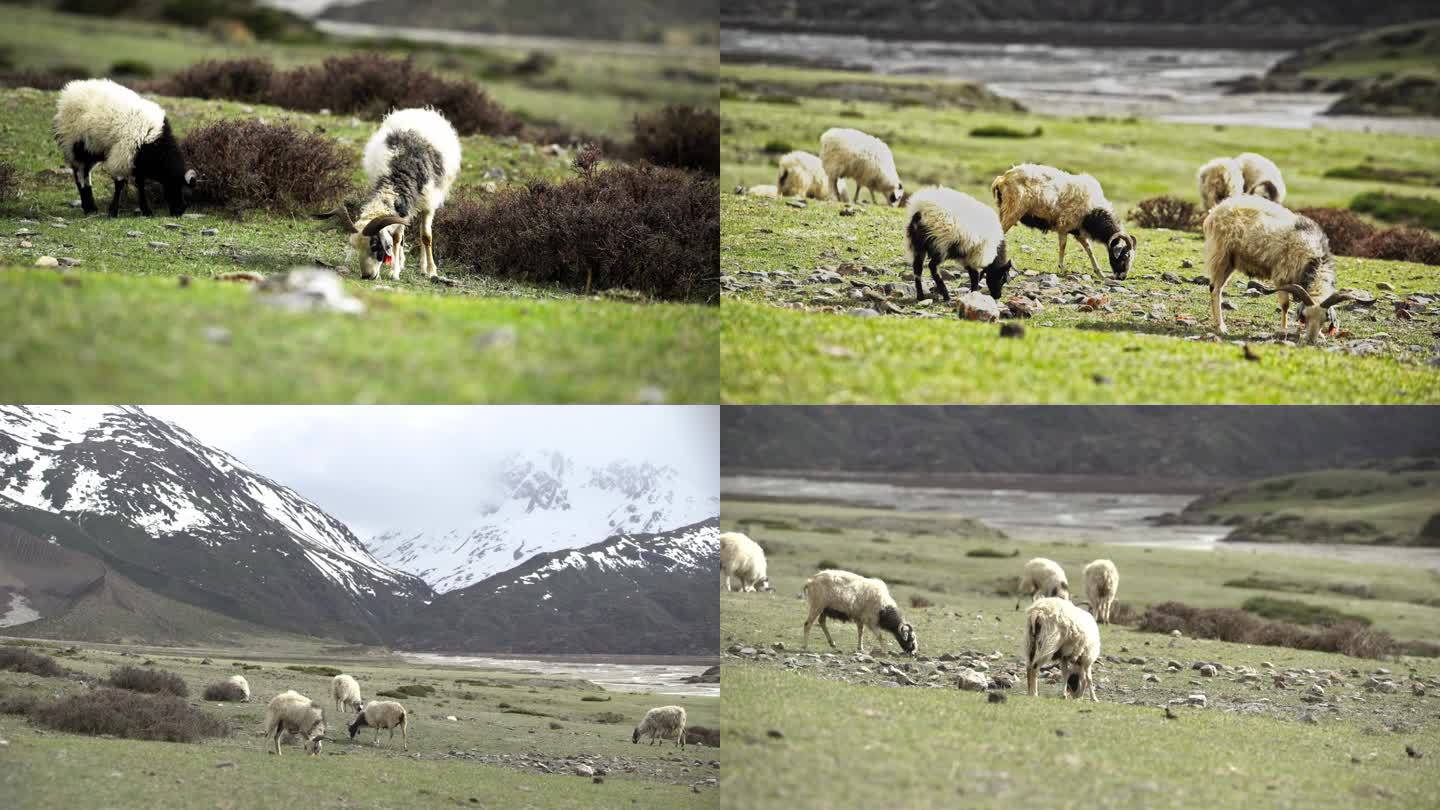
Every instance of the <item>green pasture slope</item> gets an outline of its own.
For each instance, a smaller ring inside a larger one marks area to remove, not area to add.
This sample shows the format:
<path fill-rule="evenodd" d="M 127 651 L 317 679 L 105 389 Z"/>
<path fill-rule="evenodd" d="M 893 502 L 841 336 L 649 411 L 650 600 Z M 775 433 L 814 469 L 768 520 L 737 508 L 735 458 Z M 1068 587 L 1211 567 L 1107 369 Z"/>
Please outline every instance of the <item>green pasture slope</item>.
<path fill-rule="evenodd" d="M 674 701 L 686 706 L 692 725 L 718 725 L 718 699 L 611 693 L 582 681 L 509 672 L 411 664 L 354 650 L 256 640 L 243 649 L 164 649 L 82 644 L 77 655 L 59 655 L 64 666 L 104 677 L 113 666 L 152 664 L 184 676 L 191 692 L 190 701 L 227 720 L 231 735 L 194 744 L 95 738 L 32 727 L 22 716 L 0 714 L 0 791 L 18 808 L 104 806 L 149 809 L 163 795 L 166 806 L 255 808 L 310 807 L 408 808 L 412 807 L 565 808 L 658 806 L 717 807 L 719 767 L 720 748 L 631 745 L 630 732 L 646 709 Z M 330 676 L 289 670 L 288 666 L 332 665 L 358 677 L 365 697 L 410 683 L 434 686 L 433 696 L 400 698 L 412 715 L 408 753 L 382 733 L 377 747 L 366 732 L 351 741 L 330 700 Z M 266 751 L 262 733 L 266 701 L 275 694 L 292 688 L 327 706 L 328 741 L 320 758 L 306 757 L 297 742 L 286 746 L 278 759 Z M 0 671 L 0 697 L 29 694 L 44 699 L 83 687 L 70 681 Z M 254 702 L 217 704 L 200 699 L 205 685 L 241 672 L 251 685 Z M 585 756 L 607 770 L 602 784 L 577 775 L 564 763 Z M 45 644 L 36 651 L 54 654 L 68 645 Z M 554 774 L 528 764 L 544 761 Z"/>
<path fill-rule="evenodd" d="M 1440 780 L 1429 760 L 1440 742 L 1436 689 L 1440 661 L 1424 658 L 1378 661 L 1274 647 L 1247 646 L 1140 632 L 1116 625 L 1102 627 L 1102 659 L 1095 667 L 1100 703 L 1062 701 L 1058 684 L 1042 682 L 1039 698 L 1026 697 L 1019 655 L 1021 622 L 1012 593 L 1022 562 L 1032 555 L 1051 556 L 1065 567 L 1079 592 L 1083 564 L 1101 555 L 1115 561 L 1121 573 L 1120 601 L 1136 606 L 1172 599 L 1203 606 L 1237 606 L 1257 591 L 1225 587 L 1224 580 L 1259 569 L 1310 578 L 1337 577 L 1404 592 L 1435 588 L 1435 575 L 1419 570 L 1267 555 L 1017 542 L 955 533 L 958 516 L 730 500 L 722 509 L 722 522 L 765 544 L 774 594 L 722 593 L 723 717 L 729 759 L 722 798 L 723 807 L 903 806 L 908 808 L 1050 806 L 1082 808 L 1422 807 L 1432 800 Z M 920 659 L 898 655 L 893 640 L 873 660 L 854 657 L 854 627 L 839 624 L 833 652 L 816 627 L 808 655 L 800 651 L 805 605 L 796 595 L 818 565 L 837 565 L 884 578 L 918 636 Z M 1436 638 L 1440 609 L 1396 601 L 1285 595 L 1366 615 L 1398 637 Z M 955 668 L 979 662 L 991 675 L 1020 674 L 1001 704 L 955 686 Z M 1363 684 L 1381 668 L 1402 687 L 1395 693 L 1368 690 Z M 888 663 L 908 670 L 923 686 L 900 686 L 883 671 Z M 1167 719 L 1164 704 L 1204 693 L 1207 706 L 1177 706 Z M 965 556 L 981 547 L 1019 554 L 999 559 Z M 1219 675 L 1203 678 L 1192 666 L 1199 662 L 1222 664 Z M 1306 701 L 1310 684 L 1325 679 L 1324 700 Z M 1424 697 L 1411 692 L 1415 681 L 1427 686 Z M 928 607 L 912 607 L 912 596 L 931 601 Z M 1425 755 L 1419 760 L 1406 755 L 1407 744 Z M 1286 688 L 1273 685 L 1276 673 L 1284 673 Z"/>
<path fill-rule="evenodd" d="M 1245 295 L 1243 277 L 1227 288 L 1229 339 L 1219 340 L 1210 325 L 1208 288 L 1193 281 L 1204 273 L 1200 233 L 1129 228 L 1139 241 L 1136 263 L 1122 287 L 1115 288 L 1103 256 L 1098 277 L 1077 245 L 1071 245 L 1064 270 L 1057 271 L 1056 238 L 1019 225 L 1009 233 L 1011 252 L 1021 273 L 1005 288 L 1007 296 L 1029 291 L 1043 302 L 1020 340 L 999 340 L 997 326 L 960 322 L 936 303 L 916 304 L 903 236 L 904 211 L 866 204 L 842 218 L 840 203 L 812 201 L 797 209 L 784 200 L 726 194 L 722 199 L 722 281 L 725 286 L 721 361 L 725 402 L 1114 402 L 1257 403 L 1432 402 L 1440 399 L 1433 314 L 1402 321 L 1393 303 L 1408 295 L 1440 293 L 1440 269 L 1419 264 L 1339 257 L 1338 284 L 1375 293 L 1376 305 L 1340 311 L 1344 334 L 1314 349 L 1278 342 L 1279 311 L 1272 298 Z M 810 72 L 727 66 L 722 74 L 722 189 L 775 183 L 777 155 L 791 148 L 818 151 L 818 135 L 830 126 L 854 126 L 889 142 L 907 189 L 942 183 L 989 202 L 991 179 L 1017 162 L 1041 162 L 1096 175 L 1123 217 L 1142 199 L 1163 194 L 1196 199 L 1194 170 L 1211 157 L 1254 149 L 1273 158 L 1285 169 L 1291 206 L 1345 206 L 1357 193 L 1387 190 L 1383 182 L 1322 177 L 1331 168 L 1368 165 L 1419 172 L 1440 162 L 1440 140 L 1408 136 L 1169 124 L 1132 119 L 1051 117 L 1007 111 L 968 92 L 918 105 L 895 95 L 890 80 L 874 80 L 888 102 L 836 100 L 796 82 Z M 876 318 L 850 316 L 862 283 L 900 311 Z M 973 137 L 971 130 L 998 125 L 1038 136 L 1021 138 Z M 1078 300 L 1106 294 L 1109 307 L 1081 313 Z M 819 280 L 815 271 L 846 265 L 841 282 Z M 1405 186 L 1405 193 L 1440 198 L 1434 188 Z M 957 267 L 951 291 L 965 291 L 964 271 Z M 805 79 L 817 88 L 834 80 L 829 74 Z M 1058 274 L 1058 286 L 1042 287 L 1048 274 Z M 1240 344 L 1249 343 L 1258 359 L 1247 359 Z"/>

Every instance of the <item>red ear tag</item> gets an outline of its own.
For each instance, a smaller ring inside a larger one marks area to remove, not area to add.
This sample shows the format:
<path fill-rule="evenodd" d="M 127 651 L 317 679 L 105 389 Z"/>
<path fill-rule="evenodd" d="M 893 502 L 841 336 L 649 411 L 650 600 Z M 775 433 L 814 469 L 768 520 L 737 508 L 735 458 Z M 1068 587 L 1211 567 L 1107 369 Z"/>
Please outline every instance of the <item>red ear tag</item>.
<path fill-rule="evenodd" d="M 389 265 L 393 263 L 393 256 L 387 255 L 384 260 L 384 264 Z"/>

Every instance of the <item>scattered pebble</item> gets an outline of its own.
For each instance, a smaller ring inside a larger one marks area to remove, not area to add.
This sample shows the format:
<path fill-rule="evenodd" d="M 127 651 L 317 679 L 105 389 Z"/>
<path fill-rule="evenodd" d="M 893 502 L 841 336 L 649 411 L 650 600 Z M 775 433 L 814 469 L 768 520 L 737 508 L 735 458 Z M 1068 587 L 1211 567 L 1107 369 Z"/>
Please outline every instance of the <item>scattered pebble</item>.
<path fill-rule="evenodd" d="M 1009 322 L 1001 324 L 999 336 L 1005 338 L 1023 338 L 1025 334 L 1025 329 L 1023 325 L 1018 323 Z"/>
<path fill-rule="evenodd" d="M 200 231 L 200 234 L 204 236 L 213 236 L 219 233 L 218 229 L 213 227 L 209 228 L 205 228 Z"/>
<path fill-rule="evenodd" d="M 151 241 L 147 243 L 149 248 L 156 249 L 161 249 L 169 247 L 169 243 L 161 241 Z"/>
<path fill-rule="evenodd" d="M 231 340 L 231 333 L 227 328 L 216 326 L 204 327 L 203 334 L 206 341 L 218 345 L 228 345 Z"/>
<path fill-rule="evenodd" d="M 513 346 L 518 336 L 515 327 L 506 325 L 476 336 L 473 342 L 476 349 L 487 349 Z"/>
<path fill-rule="evenodd" d="M 51 268 L 58 267 L 60 263 L 55 257 L 49 256 L 42 256 L 37 258 L 34 265 L 38 267 L 44 267 Z"/>
<path fill-rule="evenodd" d="M 783 739 L 784 737 L 783 732 L 777 729 L 771 729 L 767 731 L 767 736 L 774 739 Z"/>

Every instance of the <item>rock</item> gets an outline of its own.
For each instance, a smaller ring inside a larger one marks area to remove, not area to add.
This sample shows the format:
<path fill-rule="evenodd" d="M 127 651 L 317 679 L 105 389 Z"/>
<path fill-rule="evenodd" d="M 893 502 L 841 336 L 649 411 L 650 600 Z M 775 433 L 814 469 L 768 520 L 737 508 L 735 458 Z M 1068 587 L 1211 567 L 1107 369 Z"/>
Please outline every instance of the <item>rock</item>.
<path fill-rule="evenodd" d="M 1411 745 L 1406 745 L 1405 748 L 1407 755 L 1411 758 L 1419 759 L 1423 757 L 1423 752 L 1422 752 Z"/>
<path fill-rule="evenodd" d="M 992 704 L 996 704 L 1005 703 L 1008 699 L 1007 695 L 1001 692 L 993 691 L 988 694 L 987 701 Z"/>
<path fill-rule="evenodd" d="M 19 247 L 23 249 L 28 249 L 33 248 L 33 242 L 26 240 L 22 239 L 19 243 Z"/>
<path fill-rule="evenodd" d="M 144 232 L 131 230 L 125 233 L 126 236 L 132 238 L 141 238 L 145 236 Z"/>
<path fill-rule="evenodd" d="M 1025 334 L 1025 329 L 1023 325 L 1018 323 L 1009 322 L 1001 324 L 999 336 L 1003 338 L 1023 338 Z"/>
<path fill-rule="evenodd" d="M 1199 674 L 1203 677 L 1215 677 L 1217 673 L 1217 670 L 1215 666 L 1211 664 L 1205 664 L 1199 667 Z"/>
<path fill-rule="evenodd" d="M 364 313 L 365 307 L 361 301 L 348 295 L 344 290 L 337 274 L 330 270 L 301 267 L 267 277 L 256 287 L 256 294 L 259 300 L 269 305 L 293 312 L 331 311 L 349 314 Z"/>
<path fill-rule="evenodd" d="M 208 342 L 219 345 L 228 345 L 231 341 L 231 332 L 227 328 L 216 326 L 208 326 L 203 331 L 203 337 Z"/>
<path fill-rule="evenodd" d="M 574 771 L 577 775 L 585 777 L 593 777 L 595 774 L 594 768 L 585 764 L 575 765 Z"/>
<path fill-rule="evenodd" d="M 52 268 L 59 266 L 59 262 L 55 257 L 47 256 L 41 256 L 35 260 L 34 266 Z"/>
<path fill-rule="evenodd" d="M 592 783 L 597 784 L 602 784 L 604 781 L 604 777 L 598 774 L 593 776 Z"/>
<path fill-rule="evenodd" d="M 447 715 L 444 719 L 449 722 L 458 722 L 457 716 L 451 715 Z"/>
<path fill-rule="evenodd" d="M 976 291 L 967 293 L 959 298 L 957 310 L 960 318 L 968 320 L 991 322 L 999 320 L 1000 312 L 998 303 L 985 292 Z"/>
<path fill-rule="evenodd" d="M 59 257 L 58 260 L 60 266 L 69 267 L 74 267 L 82 264 L 81 260 L 71 257 Z"/>
<path fill-rule="evenodd" d="M 1159 677 L 1153 674 L 1148 674 L 1144 676 L 1144 681 L 1148 682 L 1157 683 L 1160 681 Z"/>
<path fill-rule="evenodd" d="M 1208 704 L 1208 700 L 1205 694 L 1190 694 L 1186 700 L 1188 704 L 1202 708 L 1205 708 Z"/>
<path fill-rule="evenodd" d="M 1383 281 L 1378 281 L 1375 285 L 1377 289 L 1391 292 L 1395 291 L 1395 287 L 1390 283 Z"/>
<path fill-rule="evenodd" d="M 150 241 L 147 246 L 153 249 L 163 249 L 169 247 L 169 243 L 161 241 Z"/>
<path fill-rule="evenodd" d="M 1191 260 L 1185 259 L 1187 260 L 1182 260 L 1181 265 L 1181 269 L 1193 269 L 1195 265 Z"/>
<path fill-rule="evenodd" d="M 807 207 L 806 201 L 802 199 L 790 199 L 786 201 L 786 205 L 793 208 L 803 209 Z"/>
<path fill-rule="evenodd" d="M 218 228 L 205 228 L 200 231 L 200 234 L 204 236 L 213 236 L 219 233 Z"/>
<path fill-rule="evenodd" d="M 839 215 L 843 217 L 853 217 L 858 213 L 854 206 L 847 204 L 840 210 Z"/>
<path fill-rule="evenodd" d="M 38 232 L 36 232 L 27 228 L 22 228 L 18 230 L 13 234 L 17 237 L 22 237 L 38 235 Z"/>
<path fill-rule="evenodd" d="M 966 668 L 957 673 L 957 688 L 970 691 L 985 691 L 988 686 L 988 678 L 975 670 Z"/>
<path fill-rule="evenodd" d="M 878 317 L 879 313 L 872 309 L 861 307 L 850 309 L 847 313 L 853 316 L 863 318 L 874 317 Z"/>
<path fill-rule="evenodd" d="M 215 764 L 215 767 L 220 769 L 227 768 L 232 768 L 236 767 L 236 763 L 232 761 L 220 761 Z"/>
<path fill-rule="evenodd" d="M 513 326 L 506 325 L 493 330 L 488 331 L 476 336 L 473 342 L 476 349 L 487 349 L 512 346 L 516 343 L 517 331 Z"/>
<path fill-rule="evenodd" d="M 166 222 L 161 224 L 165 229 L 177 230 L 181 228 L 180 224 L 172 222 Z"/>
<path fill-rule="evenodd" d="M 767 736 L 774 739 L 783 739 L 784 736 L 783 732 L 777 729 L 771 729 L 767 731 Z"/>

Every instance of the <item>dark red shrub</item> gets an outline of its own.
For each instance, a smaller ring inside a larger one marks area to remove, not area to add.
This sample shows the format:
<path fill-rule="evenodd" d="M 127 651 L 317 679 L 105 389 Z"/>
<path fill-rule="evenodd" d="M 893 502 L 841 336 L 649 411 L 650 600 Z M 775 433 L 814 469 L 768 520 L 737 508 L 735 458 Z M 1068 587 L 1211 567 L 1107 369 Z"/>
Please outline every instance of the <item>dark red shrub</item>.
<path fill-rule="evenodd" d="M 720 729 L 701 726 L 686 726 L 686 745 L 699 744 L 715 748 L 720 748 Z"/>
<path fill-rule="evenodd" d="M 1404 226 L 1399 226 L 1377 231 L 1361 243 L 1356 254 L 1369 258 L 1413 262 L 1429 265 L 1440 265 L 1440 240 L 1423 229 Z"/>
<path fill-rule="evenodd" d="M 33 708 L 30 712 L 31 721 L 60 731 L 96 736 L 107 735 L 126 738 L 178 742 L 194 742 L 205 737 L 227 736 L 230 730 L 224 721 L 194 708 L 181 698 L 171 695 L 145 694 L 122 689 L 103 688 L 61 698 L 53 702 Z"/>
<path fill-rule="evenodd" d="M 1193 231 L 1199 228 L 1203 218 L 1194 203 L 1173 196 L 1161 196 L 1143 200 L 1129 213 L 1129 219 L 1141 228 L 1162 228 L 1174 230 Z"/>
<path fill-rule="evenodd" d="M 70 672 L 50 656 L 36 653 L 27 649 L 8 648 L 0 648 L 0 671 L 6 670 L 46 677 L 66 677 Z"/>
<path fill-rule="evenodd" d="M 198 62 L 180 71 L 157 85 L 156 91 L 164 95 L 185 96 L 206 99 L 221 99 L 257 103 L 266 102 L 270 97 L 276 72 L 270 62 L 260 59 L 239 59 L 222 61 L 210 60 Z"/>
<path fill-rule="evenodd" d="M 183 679 L 179 675 L 167 671 L 128 666 L 114 668 L 105 684 L 118 689 L 155 694 L 166 694 L 182 697 L 188 696 L 188 687 Z"/>
<path fill-rule="evenodd" d="M 189 164 L 197 173 L 195 201 L 226 206 L 238 211 L 259 208 L 290 214 L 332 208 L 350 189 L 355 166 L 354 156 L 331 139 L 286 125 L 263 123 L 252 118 L 216 121 L 188 134 L 181 143 Z"/>
<path fill-rule="evenodd" d="M 1363 254 L 1358 252 L 1361 244 L 1374 233 L 1375 228 L 1355 213 L 1346 209 L 1317 207 L 1297 209 L 1298 213 L 1316 222 L 1326 234 L 1332 254 L 1348 256 L 1358 256 Z"/>
<path fill-rule="evenodd" d="M 635 156 L 656 165 L 719 174 L 720 126 L 719 115 L 714 111 L 683 105 L 672 105 L 653 112 L 636 116 L 633 123 L 634 133 L 633 151 Z"/>
<path fill-rule="evenodd" d="M 1137 628 L 1142 631 L 1168 633 L 1178 629 L 1187 636 L 1240 643 L 1339 653 L 1356 657 L 1379 658 L 1392 655 L 1399 649 L 1394 639 L 1387 633 L 1353 622 L 1332 625 L 1313 630 L 1307 627 L 1289 622 L 1264 619 L 1242 610 L 1231 608 L 1197 608 L 1176 602 L 1167 602 L 1151 606 L 1140 619 Z"/>

